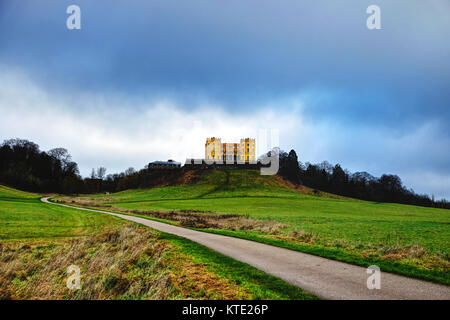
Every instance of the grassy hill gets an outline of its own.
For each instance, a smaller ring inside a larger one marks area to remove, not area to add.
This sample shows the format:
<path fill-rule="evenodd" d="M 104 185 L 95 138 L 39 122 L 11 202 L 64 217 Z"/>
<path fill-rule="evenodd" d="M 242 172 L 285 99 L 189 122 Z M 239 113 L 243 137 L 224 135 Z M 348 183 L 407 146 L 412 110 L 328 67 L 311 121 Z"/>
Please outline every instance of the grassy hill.
<path fill-rule="evenodd" d="M 122 212 L 141 215 L 207 231 L 250 239 L 361 265 L 377 264 L 383 270 L 450 284 L 450 210 L 386 203 L 369 202 L 324 194 L 314 195 L 313 191 L 306 188 L 296 189 L 275 176 L 260 176 L 257 170 L 207 170 L 202 173 L 198 182 L 194 184 L 160 187 L 138 190 L 130 190 L 108 195 L 98 195 L 72 198 L 66 197 L 61 200 L 85 206 L 99 206 Z"/>
<path fill-rule="evenodd" d="M 163 233 L 105 214 L 83 211 L 42 203 L 38 194 L 22 192 L 8 187 L 0 186 L 0 299 L 207 299 L 314 299 L 315 297 L 277 278 L 268 275 L 252 267 L 221 255 L 191 241 Z M 66 286 L 67 275 L 66 268 L 73 264 L 81 268 L 81 290 L 69 290 Z"/>

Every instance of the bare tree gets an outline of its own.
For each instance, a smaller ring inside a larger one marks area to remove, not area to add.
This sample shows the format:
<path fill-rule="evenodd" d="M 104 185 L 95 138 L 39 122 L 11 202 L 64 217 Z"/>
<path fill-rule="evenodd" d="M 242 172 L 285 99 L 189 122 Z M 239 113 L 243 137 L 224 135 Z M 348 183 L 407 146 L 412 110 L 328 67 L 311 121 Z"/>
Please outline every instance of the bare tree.
<path fill-rule="evenodd" d="M 97 172 L 96 177 L 99 179 L 103 180 L 105 176 L 106 172 L 106 168 L 104 167 L 99 167 L 98 169 L 97 167 Z"/>
<path fill-rule="evenodd" d="M 55 148 L 50 150 L 46 153 L 49 155 L 53 158 L 57 160 L 61 163 L 61 168 L 62 168 L 64 172 L 74 173 L 74 163 L 76 167 L 76 163 L 72 162 L 72 158 L 67 149 L 63 148 Z M 78 171 L 77 167 L 75 171 Z"/>
<path fill-rule="evenodd" d="M 135 173 L 136 173 L 135 169 L 133 167 L 129 167 L 129 168 L 125 170 L 125 174 L 126 176 L 130 176 L 134 174 Z"/>

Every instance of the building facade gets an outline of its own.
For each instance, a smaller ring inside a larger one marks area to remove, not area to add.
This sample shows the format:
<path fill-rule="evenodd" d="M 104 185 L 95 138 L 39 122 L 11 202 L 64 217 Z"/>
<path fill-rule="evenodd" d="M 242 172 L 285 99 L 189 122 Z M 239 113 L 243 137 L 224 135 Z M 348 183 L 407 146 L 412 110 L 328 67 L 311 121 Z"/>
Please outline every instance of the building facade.
<path fill-rule="evenodd" d="M 172 160 L 167 160 L 169 161 L 155 161 L 148 164 L 148 168 L 151 169 L 164 169 L 179 168 L 181 167 L 181 163 L 180 162 L 176 162 Z"/>
<path fill-rule="evenodd" d="M 205 161 L 210 162 L 216 162 L 243 163 L 256 163 L 255 148 L 255 139 L 247 138 L 240 139 L 240 143 L 222 143 L 220 138 L 213 137 L 211 138 L 207 138 L 205 145 Z"/>

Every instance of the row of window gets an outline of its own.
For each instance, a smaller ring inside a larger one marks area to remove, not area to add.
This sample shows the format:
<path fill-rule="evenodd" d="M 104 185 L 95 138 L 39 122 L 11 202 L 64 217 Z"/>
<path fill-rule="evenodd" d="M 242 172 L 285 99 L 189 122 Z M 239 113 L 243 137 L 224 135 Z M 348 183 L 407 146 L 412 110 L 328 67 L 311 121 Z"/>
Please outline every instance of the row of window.
<path fill-rule="evenodd" d="M 215 151 L 214 147 L 211 151 L 211 152 L 215 152 Z M 247 152 L 250 152 L 250 150 L 251 149 L 247 148 Z M 253 152 L 253 147 L 252 150 Z"/>
<path fill-rule="evenodd" d="M 241 147 L 245 147 L 245 145 L 243 142 L 242 144 L 240 144 Z M 246 145 L 248 147 L 250 147 L 250 145 L 248 142 Z M 212 147 L 214 148 L 215 145 L 213 143 Z M 219 144 L 218 144 L 219 146 L 221 145 Z M 235 146 L 233 145 L 232 145 L 233 147 Z M 253 148 L 253 143 L 252 146 Z M 208 147 L 210 147 L 209 145 Z"/>
<path fill-rule="evenodd" d="M 235 160 L 235 162 L 237 158 L 235 154 L 234 156 L 222 156 L 222 160 Z M 210 160 L 219 159 L 219 157 L 212 157 L 208 156 L 207 159 Z M 239 156 L 239 160 L 244 160 L 244 156 Z M 246 160 L 250 160 L 248 155 L 246 158 Z"/>

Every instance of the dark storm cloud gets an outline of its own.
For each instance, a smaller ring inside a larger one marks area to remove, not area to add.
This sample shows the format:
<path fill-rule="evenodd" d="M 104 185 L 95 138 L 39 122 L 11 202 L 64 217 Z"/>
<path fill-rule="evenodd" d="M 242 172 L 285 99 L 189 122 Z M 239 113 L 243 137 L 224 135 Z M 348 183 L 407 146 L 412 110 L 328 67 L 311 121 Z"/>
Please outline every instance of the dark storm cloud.
<path fill-rule="evenodd" d="M 443 1 L 420 2 L 400 1 L 379 1 L 382 11 L 382 30 L 370 31 L 365 27 L 367 1 L 285 1 L 281 4 L 276 1 L 115 1 L 80 1 L 24 1 L 8 1 L 1 15 L 2 61 L 31 68 L 38 78 L 45 78 L 49 85 L 63 85 L 81 89 L 130 91 L 139 93 L 178 95 L 182 98 L 205 96 L 210 99 L 229 102 L 231 109 L 276 96 L 291 95 L 317 90 L 329 94 L 333 99 L 316 106 L 318 112 L 328 115 L 356 119 L 368 114 L 375 120 L 391 118 L 398 122 L 408 117 L 448 115 L 450 72 L 447 60 L 450 55 L 449 32 L 449 18 L 441 11 L 449 6 Z M 82 12 L 82 31 L 70 31 L 65 28 L 66 6 L 75 3 L 81 6 Z"/>

